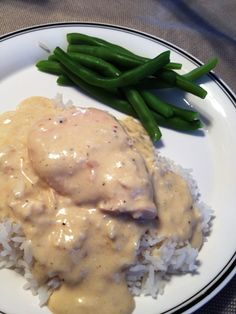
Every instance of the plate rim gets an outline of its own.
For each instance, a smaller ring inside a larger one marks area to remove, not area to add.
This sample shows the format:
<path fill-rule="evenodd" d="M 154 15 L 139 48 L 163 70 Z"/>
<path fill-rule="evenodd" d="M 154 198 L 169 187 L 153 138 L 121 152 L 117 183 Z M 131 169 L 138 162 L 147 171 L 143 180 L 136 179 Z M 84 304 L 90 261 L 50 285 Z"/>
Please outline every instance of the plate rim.
<path fill-rule="evenodd" d="M 106 28 L 106 29 L 122 31 L 132 34 L 137 35 L 168 47 L 197 65 L 202 65 L 203 63 L 193 55 L 182 48 L 162 38 L 136 29 L 118 25 L 108 23 L 68 21 L 66 22 L 62 22 L 44 23 L 18 29 L 0 36 L 0 43 L 15 37 L 40 30 L 64 27 L 74 27 L 78 26 Z M 191 313 L 204 305 L 208 302 L 225 287 L 228 282 L 236 275 L 236 249 L 232 256 L 214 278 L 207 284 L 192 296 L 168 310 L 161 313 L 161 314 L 174 313 L 172 314 L 185 313 Z M 235 109 L 236 109 L 236 95 L 228 85 L 217 75 L 213 72 L 207 75 L 218 85 Z M 7 314 L 5 313 L 0 311 L 0 313 Z"/>

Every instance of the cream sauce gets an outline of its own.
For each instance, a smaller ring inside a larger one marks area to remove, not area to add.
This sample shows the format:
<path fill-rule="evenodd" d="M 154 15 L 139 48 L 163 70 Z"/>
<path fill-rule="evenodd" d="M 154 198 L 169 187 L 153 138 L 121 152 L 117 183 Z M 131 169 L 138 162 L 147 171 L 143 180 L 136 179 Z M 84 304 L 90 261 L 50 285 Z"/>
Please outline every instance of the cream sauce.
<path fill-rule="evenodd" d="M 188 187 L 182 178 L 172 172 L 162 173 L 154 165 L 153 148 L 145 133 L 138 123 L 133 120 L 124 122 L 126 132 L 118 121 L 108 114 L 95 109 L 77 109 L 73 107 L 67 110 L 55 106 L 53 102 L 45 98 L 33 97 L 23 102 L 16 111 L 6 113 L 0 116 L 0 190 L 0 218 L 9 217 L 21 224 L 27 239 L 31 240 L 34 259 L 33 272 L 38 282 L 43 283 L 50 277 L 59 277 L 63 282 L 60 288 L 53 293 L 48 304 L 53 313 L 87 314 L 94 313 L 102 314 L 111 313 L 130 314 L 134 308 L 134 300 L 128 291 L 124 276 L 125 269 L 135 263 L 138 244 L 141 237 L 147 229 L 156 228 L 151 220 L 133 219 L 138 217 L 153 218 L 157 215 L 156 204 L 158 208 L 158 227 L 161 234 L 176 238 L 180 241 L 191 240 L 195 246 L 199 248 L 200 222 L 198 211 L 192 208 L 192 200 Z"/>
<path fill-rule="evenodd" d="M 199 213 L 197 209 L 193 207 L 192 197 L 186 181 L 180 176 L 170 171 L 164 172 L 156 170 L 153 176 L 153 181 L 155 194 L 154 196 L 158 212 L 158 230 L 160 235 L 174 238 L 178 242 L 183 242 L 190 241 L 193 247 L 200 248 L 202 243 L 201 221 Z"/>
<path fill-rule="evenodd" d="M 66 111 L 61 115 L 52 117 L 50 116 L 41 120 L 34 126 L 30 132 L 28 144 L 30 157 L 32 164 L 38 175 L 52 187 L 58 193 L 69 197 L 79 206 L 90 206 L 107 211 L 122 212 L 130 212 L 134 218 L 144 217 L 153 219 L 156 215 L 156 207 L 153 201 L 153 192 L 150 177 L 143 158 L 130 144 L 128 136 L 117 120 L 104 111 L 93 109 L 83 109 L 75 108 Z"/>
<path fill-rule="evenodd" d="M 198 208 L 193 207 L 193 201 L 190 190 L 186 181 L 179 175 L 171 171 L 164 171 L 158 168 L 158 166 L 155 162 L 153 146 L 146 132 L 142 127 L 140 123 L 131 118 L 127 118 L 122 122 L 128 133 L 133 139 L 133 144 L 138 151 L 145 158 L 149 171 L 152 175 L 153 188 L 154 192 L 154 200 L 157 207 L 158 219 L 158 233 L 166 237 L 170 237 L 179 242 L 186 243 L 184 242 L 189 241 L 194 248 L 200 249 L 203 243 L 203 237 L 201 227 L 202 222 Z"/>
<path fill-rule="evenodd" d="M 62 285 L 60 289 L 55 292 L 50 299 L 49 306 L 53 312 L 60 313 L 66 313 L 66 309 L 69 305 L 69 313 L 125 313 L 131 313 L 134 308 L 134 301 L 128 291 L 123 272 L 127 266 L 135 262 L 135 248 L 137 248 L 139 238 L 144 230 L 141 226 L 136 225 L 134 221 L 130 221 L 126 218 L 117 220 L 108 217 L 104 218 L 101 213 L 94 211 L 84 222 L 88 232 L 84 234 L 84 242 L 78 249 L 74 249 L 71 253 L 77 266 L 72 267 L 72 272 L 68 277 L 68 271 L 63 277 L 67 285 Z M 67 300 L 65 303 L 61 300 Z"/>

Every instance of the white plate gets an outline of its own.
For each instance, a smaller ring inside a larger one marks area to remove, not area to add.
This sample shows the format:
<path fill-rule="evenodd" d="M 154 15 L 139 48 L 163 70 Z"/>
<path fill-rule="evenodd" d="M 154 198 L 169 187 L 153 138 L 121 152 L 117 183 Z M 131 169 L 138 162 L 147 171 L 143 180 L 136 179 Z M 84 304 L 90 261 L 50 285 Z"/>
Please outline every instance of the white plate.
<path fill-rule="evenodd" d="M 236 121 L 235 97 L 225 84 L 212 74 L 200 82 L 201 86 L 208 90 L 208 94 L 205 100 L 200 100 L 196 97 L 179 93 L 163 94 L 164 97 L 175 103 L 189 104 L 198 110 L 207 123 L 204 132 L 198 132 L 194 135 L 186 134 L 163 129 L 163 140 L 160 146 L 160 152 L 164 155 L 169 157 L 186 168 L 193 168 L 193 176 L 197 179 L 202 196 L 202 200 L 210 205 L 215 210 L 215 217 L 212 232 L 199 254 L 200 265 L 198 274 L 193 276 L 189 275 L 174 277 L 166 287 L 164 295 L 155 300 L 148 297 L 136 298 L 136 307 L 135 314 L 143 314 L 172 313 L 181 311 L 192 312 L 208 301 L 212 297 L 232 278 L 235 272 L 234 265 L 235 261 L 236 241 L 235 223 L 236 219 L 235 201 Z M 18 31 L 0 38 L 0 86 L 1 112 L 14 108 L 22 99 L 35 95 L 47 96 L 53 98 L 58 92 L 63 93 L 65 101 L 71 99 L 79 105 L 88 105 L 103 106 L 72 88 L 57 86 L 55 77 L 38 71 L 34 65 L 37 60 L 47 57 L 47 53 L 39 47 L 39 42 L 43 43 L 51 49 L 58 45 L 62 47 L 66 46 L 65 34 L 69 32 L 80 32 L 99 37 L 124 46 L 141 55 L 152 57 L 165 50 L 170 49 L 173 61 L 183 63 L 183 73 L 191 70 L 199 61 L 181 49 L 165 41 L 136 31 L 125 29 L 120 27 L 87 23 L 60 23 L 62 24 L 46 25 Z M 33 297 L 30 292 L 22 290 L 24 280 L 12 271 L 0 270 L 0 310 L 9 314 L 41 313 L 49 313 L 48 308 L 38 308 L 38 297 Z"/>

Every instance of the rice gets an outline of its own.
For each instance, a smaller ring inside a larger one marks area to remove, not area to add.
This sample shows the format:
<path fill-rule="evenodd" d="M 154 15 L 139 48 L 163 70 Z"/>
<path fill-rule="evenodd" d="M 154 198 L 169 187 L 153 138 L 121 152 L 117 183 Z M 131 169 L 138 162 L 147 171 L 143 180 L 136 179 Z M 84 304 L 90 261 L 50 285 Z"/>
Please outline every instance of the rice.
<path fill-rule="evenodd" d="M 126 278 L 128 287 L 133 296 L 138 296 L 142 294 L 151 296 L 155 298 L 164 292 L 165 283 L 168 281 L 171 274 L 180 273 L 192 273 L 196 271 L 197 267 L 197 262 L 198 250 L 191 247 L 190 243 L 178 243 L 173 239 L 165 238 L 152 230 L 148 232 L 141 238 L 137 248 L 137 263 L 128 268 L 126 272 Z M 25 238 L 20 225 L 15 223 L 10 220 L 4 220 L 0 225 L 0 268 L 7 268 L 12 269 L 23 275 L 26 281 L 23 288 L 31 291 L 33 295 L 38 295 L 39 299 L 39 305 L 42 306 L 46 304 L 53 290 L 60 286 L 60 280 L 53 274 L 48 274 L 48 282 L 40 287 L 34 278 L 31 271 L 33 262 L 33 258 L 31 250 L 31 243 Z M 195 204 L 200 212 L 202 224 L 201 223 L 204 239 L 209 234 L 212 211 L 208 206 L 200 201 L 200 194 L 196 183 L 191 174 L 191 170 L 183 168 L 164 157 L 156 153 L 156 160 L 160 168 L 164 171 L 171 170 L 181 175 L 188 183 Z"/>
<path fill-rule="evenodd" d="M 65 103 L 63 99 L 63 95 L 61 93 L 57 93 L 55 97 L 52 99 L 55 104 L 56 107 L 63 108 L 69 108 L 73 106 L 73 104 L 72 100 L 69 100 Z"/>
<path fill-rule="evenodd" d="M 196 272 L 198 265 L 197 256 L 198 258 L 198 250 L 191 247 L 190 242 L 178 243 L 173 239 L 158 236 L 157 231 L 153 234 L 148 233 L 141 239 L 137 254 L 138 258 L 137 264 L 129 268 L 126 275 L 128 287 L 132 294 L 138 296 L 143 293 L 145 295 L 150 295 L 154 298 L 163 293 L 165 284 L 169 277 L 170 274 L 181 273 L 192 273 Z M 212 209 L 204 203 L 200 201 L 200 193 L 196 182 L 192 176 L 192 169 L 185 169 L 165 157 L 161 156 L 156 149 L 156 162 L 159 168 L 164 171 L 170 170 L 182 176 L 188 184 L 192 195 L 194 205 L 198 208 L 201 218 L 201 227 L 204 239 L 206 242 L 206 238 L 210 231 L 211 221 L 213 213 Z"/>
<path fill-rule="evenodd" d="M 57 278 L 50 278 L 50 275 L 47 284 L 40 287 L 31 272 L 33 261 L 31 246 L 31 242 L 25 238 L 20 225 L 11 221 L 10 219 L 4 219 L 0 224 L 0 269 L 5 268 L 12 269 L 18 273 L 24 276 L 26 282 L 23 287 L 26 290 L 31 290 L 32 294 L 39 296 L 39 305 L 42 306 L 47 303 L 47 301 L 53 290 L 57 288 L 60 284 L 60 280 Z"/>
<path fill-rule="evenodd" d="M 126 278 L 128 287 L 133 296 L 138 296 L 142 294 L 151 296 L 155 299 L 158 294 L 162 294 L 166 283 L 172 274 L 179 273 L 195 273 L 198 263 L 197 259 L 198 255 L 198 250 L 193 248 L 188 242 L 180 243 L 173 238 L 168 238 L 158 235 L 157 231 L 150 230 L 143 235 L 137 246 L 137 260 L 136 264 L 129 267 L 126 272 Z M 39 305 L 42 306 L 46 304 L 52 292 L 60 286 L 61 282 L 55 273 L 47 273 L 48 280 L 45 284 L 40 286 L 32 274 L 32 266 L 34 262 L 32 254 L 31 243 L 24 235 L 20 225 L 13 222 L 9 219 L 5 219 L 0 224 L 0 268 L 6 268 L 11 269 L 23 275 L 26 281 L 23 289 L 30 290 L 33 295 L 38 295 L 39 299 Z M 195 206 L 199 209 L 201 217 L 201 224 L 204 240 L 209 233 L 212 216 L 212 211 L 207 205 L 200 201 L 200 195 L 196 181 L 192 178 L 192 169 L 184 169 L 170 160 L 160 155 L 156 152 L 155 156 L 158 167 L 164 171 L 170 170 L 182 176 L 188 184 L 190 189 Z M 71 100 L 63 104 L 62 94 L 57 94 L 55 99 L 54 99 L 56 106 L 70 107 L 72 104 Z"/>

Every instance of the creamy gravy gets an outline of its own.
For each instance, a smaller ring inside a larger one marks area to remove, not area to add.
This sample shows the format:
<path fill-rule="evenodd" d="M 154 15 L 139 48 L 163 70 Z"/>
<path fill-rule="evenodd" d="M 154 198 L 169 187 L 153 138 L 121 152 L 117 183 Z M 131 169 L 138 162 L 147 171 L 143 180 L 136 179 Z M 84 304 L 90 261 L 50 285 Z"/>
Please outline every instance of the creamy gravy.
<path fill-rule="evenodd" d="M 28 145 L 30 157 L 33 167 L 41 178 L 45 181 L 58 193 L 69 197 L 78 205 L 94 206 L 99 209 L 113 212 L 130 212 L 134 218 L 144 217 L 153 219 L 156 215 L 156 207 L 153 201 L 153 192 L 150 177 L 143 158 L 131 145 L 127 134 L 115 118 L 103 111 L 92 108 L 88 109 L 72 108 L 56 116 L 49 116 L 39 121 L 30 131 Z"/>
<path fill-rule="evenodd" d="M 149 171 L 152 175 L 152 179 L 154 192 L 154 198 L 157 209 L 158 217 L 158 234 L 168 237 L 171 237 L 178 241 L 183 243 L 189 241 L 194 248 L 200 249 L 203 242 L 203 237 L 201 229 L 201 218 L 198 209 L 193 207 L 193 202 L 189 187 L 185 180 L 179 175 L 170 171 L 164 171 L 158 168 L 155 162 L 154 155 L 153 146 L 146 132 L 138 122 L 131 118 L 127 118 L 122 122 L 128 132 L 128 133 L 133 139 L 134 146 L 145 158 Z"/>
<path fill-rule="evenodd" d="M 158 227 L 161 234 L 182 241 L 190 240 L 198 248 L 201 244 L 200 220 L 197 209 L 192 209 L 192 199 L 186 183 L 182 178 L 172 172 L 162 173 L 153 164 L 153 148 L 140 125 L 132 120 L 123 122 L 129 134 L 135 137 L 133 143 L 116 119 L 96 109 L 86 110 L 71 108 L 67 110 L 56 107 L 49 99 L 34 97 L 23 102 L 15 112 L 9 112 L 0 116 L 0 187 L 2 192 L 0 196 L 0 218 L 9 217 L 20 223 L 27 239 L 31 240 L 34 259 L 33 272 L 39 282 L 44 283 L 49 277 L 58 276 L 64 283 L 51 296 L 48 304 L 53 313 L 63 314 L 67 313 L 130 314 L 134 308 L 134 301 L 127 288 L 124 276 L 125 269 L 130 265 L 135 263 L 138 241 L 148 228 L 156 228 L 154 218 L 158 212 Z M 145 146 L 140 139 L 140 134 L 144 140 Z M 133 219 L 138 217 L 151 219 Z"/>
<path fill-rule="evenodd" d="M 166 172 L 158 171 L 158 170 L 154 172 L 153 177 L 155 195 L 154 196 L 157 207 L 158 215 L 158 230 L 160 235 L 175 238 L 179 242 L 184 242 L 189 240 L 194 248 L 200 248 L 202 244 L 201 222 L 199 213 L 197 209 L 193 207 L 191 194 L 187 184 L 182 177 L 170 171 Z"/>

